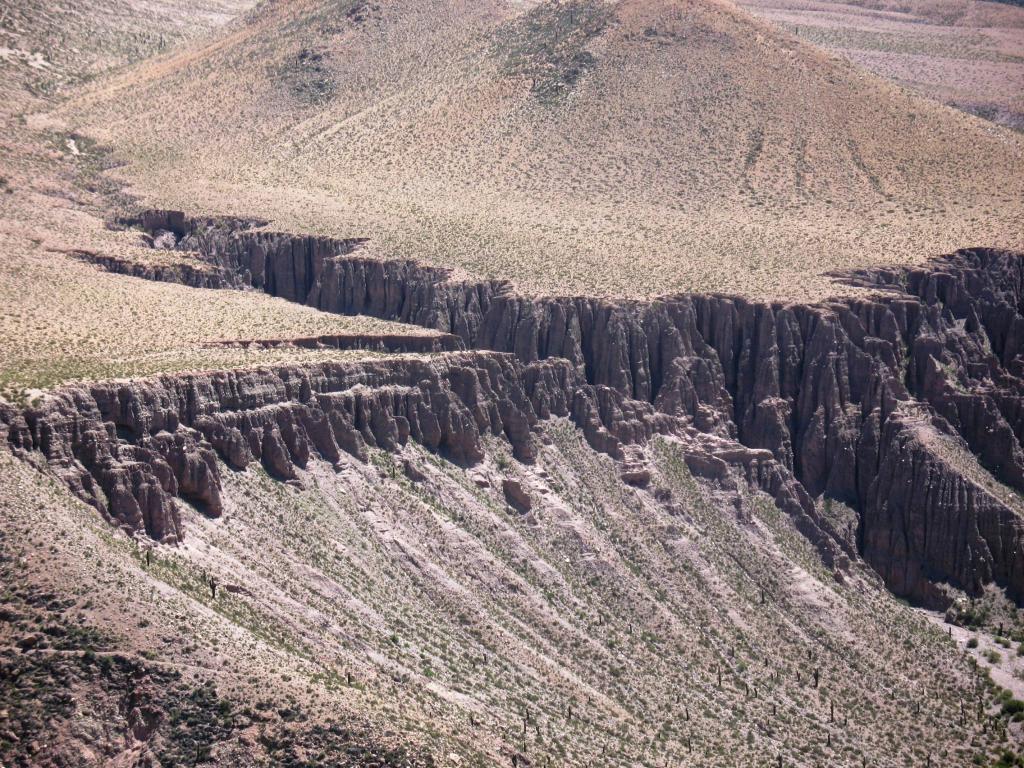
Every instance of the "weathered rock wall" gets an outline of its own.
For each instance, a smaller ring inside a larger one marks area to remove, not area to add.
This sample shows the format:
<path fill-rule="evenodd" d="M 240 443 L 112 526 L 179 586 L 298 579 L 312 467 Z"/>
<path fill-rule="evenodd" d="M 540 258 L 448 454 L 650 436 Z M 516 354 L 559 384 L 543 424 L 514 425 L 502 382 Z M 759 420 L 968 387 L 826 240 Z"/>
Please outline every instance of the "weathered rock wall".
<path fill-rule="evenodd" d="M 358 242 L 267 233 L 227 220 L 193 220 L 164 212 L 151 215 L 233 281 L 332 312 L 366 314 L 428 327 L 458 336 L 468 347 L 512 353 L 522 364 L 562 358 L 576 383 L 614 394 L 620 403 L 649 404 L 652 413 L 684 421 L 696 430 L 769 453 L 807 496 L 840 499 L 859 512 L 857 541 L 861 553 L 898 593 L 939 604 L 942 599 L 934 585 L 945 581 L 974 592 L 992 580 L 1024 600 L 1024 527 L 1016 500 L 992 491 L 974 470 L 936 451 L 933 433 L 964 444 L 999 482 L 1024 492 L 1024 261 L 1019 255 L 989 250 L 962 251 L 923 267 L 858 272 L 842 279 L 874 289 L 876 295 L 807 305 L 755 302 L 729 296 L 677 296 L 644 302 L 614 302 L 586 297 L 532 298 L 515 295 L 503 281 L 449 281 L 447 272 L 405 260 L 382 261 L 358 256 Z M 615 425 L 616 413 L 602 413 L 599 419 L 606 430 Z"/>
<path fill-rule="evenodd" d="M 165 543 L 180 540 L 183 534 L 176 497 L 185 498 L 211 517 L 221 514 L 219 458 L 232 468 L 240 470 L 256 460 L 280 480 L 292 480 L 313 455 L 337 464 L 343 452 L 366 460 L 368 446 L 397 452 L 409 439 L 467 466 L 483 459 L 482 436 L 504 435 L 518 460 L 532 463 L 536 455 L 534 428 L 539 420 L 560 416 L 571 420 L 594 449 L 622 459 L 622 444 L 644 442 L 656 434 L 670 434 L 685 442 L 687 462 L 696 474 L 730 484 L 735 475 L 770 494 L 833 564 L 842 562 L 843 550 L 805 492 L 768 452 L 748 449 L 729 440 L 701 434 L 683 421 L 655 411 L 649 403 L 629 400 L 613 389 L 585 384 L 567 361 L 555 359 L 525 364 L 511 355 L 477 352 L 417 358 L 280 366 L 202 374 L 167 375 L 146 379 L 65 387 L 47 395 L 40 404 L 23 409 L 0 405 L 0 432 L 18 455 L 41 458 L 78 496 L 129 532 L 139 531 Z"/>
<path fill-rule="evenodd" d="M 428 354 L 463 350 L 464 346 L 459 338 L 451 334 L 399 333 L 342 333 L 300 337 L 237 339 L 206 342 L 201 345 L 208 348 L 277 348 L 286 346 L 310 349 L 325 349 L 329 348 L 348 351 L 373 351 L 397 354 Z"/>
<path fill-rule="evenodd" d="M 172 282 L 195 288 L 221 288 L 232 287 L 230 281 L 226 280 L 222 270 L 201 264 L 192 265 L 184 261 L 165 263 L 146 263 L 86 250 L 73 250 L 68 254 L 78 259 L 101 268 L 107 271 L 159 282 Z"/>

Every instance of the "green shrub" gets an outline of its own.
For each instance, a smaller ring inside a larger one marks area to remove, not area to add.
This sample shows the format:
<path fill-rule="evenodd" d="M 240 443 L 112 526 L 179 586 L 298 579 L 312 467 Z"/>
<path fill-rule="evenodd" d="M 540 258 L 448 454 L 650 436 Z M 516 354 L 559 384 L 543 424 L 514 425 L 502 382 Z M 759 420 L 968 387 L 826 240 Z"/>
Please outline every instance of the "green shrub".
<path fill-rule="evenodd" d="M 1014 768 L 1017 766 L 1021 765 L 1021 758 L 1009 750 L 1004 750 L 997 761 L 993 764 L 993 768 Z"/>
<path fill-rule="evenodd" d="M 1003 715 L 1011 715 L 1024 714 L 1024 701 L 1015 698 L 1011 698 L 1002 704 L 1001 711 Z"/>

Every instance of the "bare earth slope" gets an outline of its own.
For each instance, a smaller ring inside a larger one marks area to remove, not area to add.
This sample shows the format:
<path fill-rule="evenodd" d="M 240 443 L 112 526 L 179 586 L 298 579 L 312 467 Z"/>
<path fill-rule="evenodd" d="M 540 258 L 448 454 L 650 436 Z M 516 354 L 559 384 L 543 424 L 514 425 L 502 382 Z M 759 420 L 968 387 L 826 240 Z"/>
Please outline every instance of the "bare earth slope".
<path fill-rule="evenodd" d="M 0 454 L 7 520 L 0 541 L 0 562 L 12 577 L 3 601 L 13 620 L 0 637 L 15 650 L 5 666 L 21 678 L 5 690 L 5 724 L 26 736 L 21 744 L 0 730 L 0 756 L 12 766 L 86 765 L 90 755 L 131 765 L 175 765 L 196 756 L 223 765 L 694 765 L 844 765 L 966 764 L 1003 742 L 1006 720 L 996 718 L 988 678 L 961 659 L 956 642 L 883 591 L 859 565 L 837 577 L 773 502 L 730 471 L 709 484 L 690 474 L 691 438 L 658 438 L 631 456 L 649 474 L 646 486 L 622 484 L 619 463 L 593 450 L 567 419 L 539 423 L 529 464 L 512 456 L 521 443 L 481 434 L 471 471 L 416 440 L 388 443 L 401 420 L 378 409 L 372 427 L 329 462 L 313 453 L 300 468 L 282 448 L 282 462 L 232 469 L 219 461 L 221 518 L 182 504 L 186 535 L 181 546 L 157 546 L 121 535 L 31 464 Z M 408 392 L 397 384 L 406 368 L 437 394 L 459 388 L 452 413 L 501 405 L 515 379 L 486 380 L 514 369 L 513 361 L 479 353 L 393 367 L 368 366 L 382 387 L 355 386 L 330 397 L 396 402 Z M 324 375 L 317 368 L 279 367 L 253 378 L 233 373 L 245 402 L 268 405 L 235 413 L 248 420 L 303 407 L 293 401 L 274 402 L 274 380 Z M 149 419 L 143 402 L 177 379 L 170 377 L 125 385 L 122 395 L 136 415 Z M 446 436 L 469 450 L 476 439 L 472 416 L 460 434 Z M 379 757 L 399 744 L 419 759 Z M 66 695 L 50 692 L 69 678 L 75 684 Z M 90 398 L 86 389 L 68 390 L 54 395 Z M 358 365 L 334 368 L 357 381 Z"/>
<path fill-rule="evenodd" d="M 863 0 L 851 2 L 792 0 L 757 0 L 740 5 L 799 38 L 842 56 L 857 65 L 945 103 L 1018 130 L 1024 130 L 1024 5 L 989 0 Z"/>
<path fill-rule="evenodd" d="M 268 218 L 287 230 L 370 237 L 378 251 L 458 267 L 478 276 L 511 278 L 526 292 L 648 295 L 689 288 L 804 299 L 837 290 L 822 274 L 838 267 L 914 261 L 969 245 L 1021 247 L 1024 162 L 1021 136 L 915 96 L 779 33 L 736 8 L 707 0 L 454 5 L 436 0 L 373 4 L 303 2 L 262 6 L 246 23 L 207 47 L 141 66 L 95 89 L 58 115 L 67 129 L 79 129 L 114 147 L 136 192 L 161 206 Z"/>
<path fill-rule="evenodd" d="M 255 4 L 255 0 L 199 0 L 185 4 L 179 0 L 151 0 L 145 3 L 126 3 L 113 0 L 11 0 L 0 13 L 0 60 L 6 65 L 26 64 L 30 70 L 32 88 L 41 95 L 50 94 L 106 72 L 170 49 L 182 41 L 200 37 L 224 25 Z"/>

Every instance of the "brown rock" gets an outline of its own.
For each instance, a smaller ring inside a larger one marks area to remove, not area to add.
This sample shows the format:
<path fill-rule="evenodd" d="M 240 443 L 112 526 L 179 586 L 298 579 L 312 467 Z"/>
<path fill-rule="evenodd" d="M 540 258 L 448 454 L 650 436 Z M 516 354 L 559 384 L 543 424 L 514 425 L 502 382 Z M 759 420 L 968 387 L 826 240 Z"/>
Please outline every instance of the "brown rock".
<path fill-rule="evenodd" d="M 640 466 L 626 466 L 620 472 L 620 477 L 626 484 L 639 487 L 646 487 L 651 482 L 651 473 L 646 467 Z"/>
<path fill-rule="evenodd" d="M 686 457 L 692 473 L 725 483 L 730 472 L 772 495 L 830 562 L 862 554 L 900 595 L 939 602 L 932 584 L 945 581 L 976 594 L 991 582 L 1024 600 L 1024 530 L 1010 508 L 918 434 L 918 426 L 901 416 L 904 402 L 927 414 L 928 427 L 974 453 L 996 480 L 1024 492 L 1024 258 L 991 248 L 962 251 L 917 267 L 860 270 L 841 279 L 876 290 L 874 296 L 803 305 L 759 303 L 726 296 L 676 296 L 649 302 L 617 302 L 585 297 L 534 299 L 517 296 L 501 281 L 453 281 L 446 271 L 403 260 L 381 261 L 354 253 L 359 242 L 255 231 L 250 221 L 188 218 L 175 211 L 143 215 L 145 227 L 173 232 L 180 248 L 198 249 L 222 283 L 250 287 L 329 311 L 367 314 L 453 333 L 468 347 L 511 354 L 456 357 L 435 369 L 406 361 L 365 367 L 378 383 L 357 395 L 337 370 L 276 371 L 258 383 L 230 373 L 235 391 L 218 375 L 125 388 L 101 385 L 66 393 L 39 411 L 2 407 L 0 432 L 15 450 L 39 450 L 73 491 L 125 526 L 165 538 L 179 535 L 172 499 L 192 470 L 172 467 L 173 489 L 162 457 L 146 445 L 149 434 L 195 427 L 220 455 L 241 463 L 246 453 L 230 431 L 222 440 L 197 421 L 201 416 L 224 430 L 238 429 L 254 455 L 279 466 L 303 462 L 306 451 L 332 455 L 321 427 L 282 421 L 284 446 L 261 447 L 261 406 L 314 407 L 299 384 L 333 401 L 321 405 L 339 449 L 364 456 L 364 444 L 393 450 L 408 437 L 467 466 L 482 459 L 481 435 L 505 435 L 520 461 L 534 460 L 532 428 L 539 418 L 570 417 L 593 448 L 621 459 L 623 445 L 694 428 L 732 442 L 737 452 L 713 462 L 717 448 L 701 444 Z M 823 495 L 845 502 L 860 516 L 856 547 L 817 516 L 812 499 Z M 183 272 L 152 277 L 187 281 L 199 279 Z M 129 432 L 127 436 L 107 436 L 104 422 Z M 130 269 L 113 261 L 107 269 Z"/>
<path fill-rule="evenodd" d="M 518 480 L 507 478 L 502 481 L 502 489 L 507 502 L 511 506 L 520 513 L 528 512 L 532 507 L 532 501 L 529 494 Z"/>
<path fill-rule="evenodd" d="M 420 470 L 412 461 L 405 459 L 402 464 L 405 476 L 414 483 L 422 482 L 426 480 L 426 476 Z"/>

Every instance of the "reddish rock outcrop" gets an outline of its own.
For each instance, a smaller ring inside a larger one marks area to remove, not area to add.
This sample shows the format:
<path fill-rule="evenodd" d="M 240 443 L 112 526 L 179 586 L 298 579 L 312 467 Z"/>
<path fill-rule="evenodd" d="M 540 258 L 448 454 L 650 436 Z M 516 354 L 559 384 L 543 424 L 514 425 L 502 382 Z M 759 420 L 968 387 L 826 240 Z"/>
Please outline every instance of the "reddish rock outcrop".
<path fill-rule="evenodd" d="M 518 480 L 506 478 L 502 482 L 502 491 L 509 505 L 518 511 L 524 513 L 529 511 L 532 507 L 532 501 L 528 492 Z"/>

